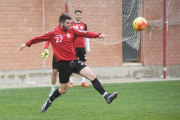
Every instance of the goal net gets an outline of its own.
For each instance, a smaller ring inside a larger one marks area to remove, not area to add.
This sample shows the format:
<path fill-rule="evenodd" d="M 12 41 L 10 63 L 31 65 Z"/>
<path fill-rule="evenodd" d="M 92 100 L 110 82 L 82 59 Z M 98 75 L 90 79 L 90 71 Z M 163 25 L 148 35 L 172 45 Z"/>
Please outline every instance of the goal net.
<path fill-rule="evenodd" d="M 140 33 L 135 31 L 132 26 L 133 21 L 136 17 L 141 16 L 141 6 L 142 0 L 65 0 L 65 2 L 68 7 L 68 13 L 72 16 L 73 20 L 75 19 L 75 15 L 74 13 L 76 9 L 82 10 L 82 21 L 86 23 L 87 25 L 87 29 L 90 31 L 105 33 L 106 34 L 106 38 L 97 40 L 98 39 L 92 39 L 92 40 L 101 44 L 109 45 L 116 44 L 117 44 L 124 41 L 128 43 L 131 47 L 138 50 L 139 48 L 140 37 Z"/>
<path fill-rule="evenodd" d="M 167 12 L 166 10 L 167 16 L 167 24 L 170 25 L 180 25 L 180 0 L 167 0 Z M 163 27 L 163 13 L 160 17 L 151 21 L 148 21 L 148 25 L 150 26 L 152 30 L 161 30 Z"/>

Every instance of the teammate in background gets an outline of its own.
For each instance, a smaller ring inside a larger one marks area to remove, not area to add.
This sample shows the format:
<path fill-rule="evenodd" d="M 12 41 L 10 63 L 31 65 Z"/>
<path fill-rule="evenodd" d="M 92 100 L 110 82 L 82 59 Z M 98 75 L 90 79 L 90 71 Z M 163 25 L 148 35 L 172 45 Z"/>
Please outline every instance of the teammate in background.
<path fill-rule="evenodd" d="M 89 38 L 79 37 L 77 37 L 74 44 L 76 55 L 76 56 L 81 62 L 85 63 L 86 59 L 86 55 L 85 44 L 86 41 L 87 54 L 91 53 L 90 52 L 89 42 Z M 81 22 L 82 15 L 82 11 L 80 10 L 75 10 L 75 20 L 72 22 L 71 27 L 73 27 L 75 29 L 82 30 L 86 30 L 87 32 L 87 27 L 86 22 L 85 24 L 82 20 Z M 85 77 L 81 76 L 82 83 L 81 86 L 84 87 L 89 87 L 89 85 L 87 85 L 85 81 Z M 69 87 L 73 87 L 73 73 L 70 77 L 69 81 L 70 79 L 70 82 Z"/>
<path fill-rule="evenodd" d="M 52 70 L 51 81 L 51 90 L 49 96 L 50 97 L 53 93 L 55 90 L 55 86 L 57 79 L 57 71 L 58 73 L 57 65 L 57 61 L 55 55 L 53 54 L 52 66 Z M 44 52 L 48 51 L 48 46 L 49 48 L 50 41 L 46 41 L 45 44 L 44 48 Z"/>
<path fill-rule="evenodd" d="M 104 98 L 109 105 L 115 98 L 116 98 L 118 93 L 116 91 L 112 94 L 107 94 L 103 87 L 99 81 L 96 77 L 91 71 L 92 70 L 76 58 L 76 56 L 75 52 L 73 48 L 73 43 L 76 38 L 77 37 L 98 38 L 105 38 L 105 34 L 97 33 L 99 34 L 88 31 L 85 31 L 77 30 L 70 28 L 71 24 L 71 18 L 68 14 L 64 13 L 63 12 L 59 18 L 59 25 L 57 26 L 52 30 L 40 36 L 34 38 L 25 43 L 20 46 L 20 51 L 24 50 L 22 49 L 28 46 L 29 47 L 33 44 L 35 44 L 44 41 L 50 41 L 56 58 L 58 62 L 57 61 L 57 66 L 59 73 L 59 77 L 60 87 L 54 91 L 54 93 L 46 100 L 45 104 L 41 107 L 41 112 L 45 112 L 56 98 L 66 93 L 66 92 L 68 88 L 68 83 L 70 75 L 74 72 L 83 76 L 90 80 L 94 87 Z M 81 93 L 80 96 L 82 96 Z"/>

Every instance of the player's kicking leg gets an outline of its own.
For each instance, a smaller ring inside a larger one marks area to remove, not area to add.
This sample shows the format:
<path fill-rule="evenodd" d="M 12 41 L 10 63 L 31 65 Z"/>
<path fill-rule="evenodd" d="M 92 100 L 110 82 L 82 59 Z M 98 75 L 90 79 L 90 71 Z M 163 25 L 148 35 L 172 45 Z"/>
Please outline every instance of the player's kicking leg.
<path fill-rule="evenodd" d="M 112 94 L 107 94 L 107 93 L 104 89 L 100 82 L 99 81 L 91 71 L 92 70 L 88 67 L 84 67 L 80 72 L 79 74 L 85 77 L 90 80 L 94 87 L 105 99 L 108 104 L 109 104 L 117 97 L 118 93 L 116 92 L 115 92 Z"/>

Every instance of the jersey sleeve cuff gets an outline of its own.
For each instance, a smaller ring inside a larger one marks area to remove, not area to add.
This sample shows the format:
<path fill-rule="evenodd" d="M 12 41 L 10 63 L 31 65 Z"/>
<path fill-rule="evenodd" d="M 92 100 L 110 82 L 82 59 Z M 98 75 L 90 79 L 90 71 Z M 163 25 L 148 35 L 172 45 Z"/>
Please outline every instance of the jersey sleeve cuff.
<path fill-rule="evenodd" d="M 31 45 L 30 46 L 29 42 L 26 42 L 26 46 L 30 47 Z"/>
<path fill-rule="evenodd" d="M 98 33 L 98 37 L 99 39 L 99 35 L 102 33 Z"/>

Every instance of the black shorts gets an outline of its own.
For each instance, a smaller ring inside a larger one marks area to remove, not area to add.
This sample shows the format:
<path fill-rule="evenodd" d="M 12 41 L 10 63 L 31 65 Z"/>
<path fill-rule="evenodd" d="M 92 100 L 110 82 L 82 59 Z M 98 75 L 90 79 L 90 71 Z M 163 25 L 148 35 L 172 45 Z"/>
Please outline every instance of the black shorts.
<path fill-rule="evenodd" d="M 57 61 L 55 55 L 53 54 L 52 67 L 54 69 L 58 69 L 57 66 Z"/>
<path fill-rule="evenodd" d="M 59 82 L 62 83 L 68 83 L 70 75 L 73 73 L 75 73 L 79 74 L 80 71 L 85 67 L 86 67 L 86 65 L 77 59 L 76 60 L 68 61 L 60 61 L 57 63 L 59 74 Z"/>
<path fill-rule="evenodd" d="M 83 62 L 86 61 L 86 52 L 85 47 L 80 47 L 82 48 L 75 48 L 76 52 L 76 57 L 80 59 L 79 60 Z"/>

